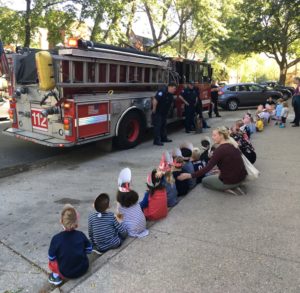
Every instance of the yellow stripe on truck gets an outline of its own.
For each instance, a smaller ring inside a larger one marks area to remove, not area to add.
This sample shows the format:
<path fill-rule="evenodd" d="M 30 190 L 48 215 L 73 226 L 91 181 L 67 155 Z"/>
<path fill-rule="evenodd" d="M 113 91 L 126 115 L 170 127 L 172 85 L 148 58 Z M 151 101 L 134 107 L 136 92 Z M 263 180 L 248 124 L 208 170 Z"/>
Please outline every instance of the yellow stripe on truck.
<path fill-rule="evenodd" d="M 47 51 L 41 51 L 36 53 L 35 57 L 36 61 L 37 70 L 39 81 L 39 86 L 40 90 L 44 91 L 48 91 L 54 89 L 55 85 L 54 75 L 54 71 L 53 67 L 52 58 L 51 54 Z"/>

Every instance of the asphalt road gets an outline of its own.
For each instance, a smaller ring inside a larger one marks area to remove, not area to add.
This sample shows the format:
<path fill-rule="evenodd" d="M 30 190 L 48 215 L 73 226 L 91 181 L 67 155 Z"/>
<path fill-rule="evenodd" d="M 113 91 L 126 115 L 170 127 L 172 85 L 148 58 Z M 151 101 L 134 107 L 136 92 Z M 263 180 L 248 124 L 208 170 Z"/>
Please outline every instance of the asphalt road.
<path fill-rule="evenodd" d="M 0 120 L 0 168 L 4 168 L 23 164 L 32 163 L 37 161 L 43 159 L 49 158 L 57 155 L 64 154 L 70 152 L 70 149 L 51 148 L 41 145 L 30 142 L 25 141 L 8 136 L 4 135 L 2 132 L 4 129 L 10 126 L 10 121 Z"/>
<path fill-rule="evenodd" d="M 96 156 L 106 152 L 107 150 L 111 150 L 111 140 L 106 141 L 102 141 L 69 148 L 53 148 L 18 139 L 3 134 L 2 131 L 6 128 L 10 126 L 10 122 L 6 120 L 0 120 L 0 169 L 26 164 L 30 165 L 39 161 L 54 158 L 58 156 L 63 156 L 67 154 L 76 155 L 80 153 L 82 157 L 84 154 Z M 182 124 L 178 123 L 168 127 L 170 132 L 176 132 L 180 128 Z M 152 139 L 152 132 L 150 129 L 144 136 L 143 140 L 147 141 Z"/>

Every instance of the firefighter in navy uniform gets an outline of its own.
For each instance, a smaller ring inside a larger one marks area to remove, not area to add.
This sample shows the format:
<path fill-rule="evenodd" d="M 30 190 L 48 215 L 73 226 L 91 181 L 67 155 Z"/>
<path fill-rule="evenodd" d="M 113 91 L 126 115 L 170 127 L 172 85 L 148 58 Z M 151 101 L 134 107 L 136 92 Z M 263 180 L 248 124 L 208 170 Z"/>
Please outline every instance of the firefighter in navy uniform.
<path fill-rule="evenodd" d="M 152 121 L 154 128 L 154 140 L 153 144 L 156 145 L 162 146 L 164 142 L 173 142 L 167 136 L 166 126 L 168 113 L 172 104 L 173 104 L 175 91 L 176 91 L 176 83 L 170 83 L 165 89 L 158 91 L 153 99 L 152 106 Z"/>
<path fill-rule="evenodd" d="M 185 106 L 185 129 L 186 133 L 189 133 L 195 128 L 194 121 L 196 107 L 195 106 L 199 95 L 199 91 L 194 87 L 193 82 L 189 82 L 187 87 L 183 90 L 179 96 L 180 99 L 184 102 Z"/>
<path fill-rule="evenodd" d="M 218 111 L 218 96 L 219 88 L 215 80 L 212 80 L 211 87 L 211 105 L 209 111 L 209 118 L 212 118 L 212 111 L 213 109 L 216 116 L 217 117 L 221 117 Z"/>

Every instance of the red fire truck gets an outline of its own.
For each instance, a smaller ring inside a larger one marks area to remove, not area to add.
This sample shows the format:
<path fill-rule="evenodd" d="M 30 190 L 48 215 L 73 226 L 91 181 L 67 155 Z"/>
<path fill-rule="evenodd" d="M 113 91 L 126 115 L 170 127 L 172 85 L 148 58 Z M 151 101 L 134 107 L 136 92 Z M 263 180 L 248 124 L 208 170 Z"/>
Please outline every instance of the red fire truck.
<path fill-rule="evenodd" d="M 67 147 L 86 143 L 110 137 L 114 137 L 121 148 L 129 148 L 135 146 L 139 141 L 145 129 L 151 126 L 151 100 L 156 91 L 172 81 L 178 83 L 178 94 L 186 82 L 194 81 L 199 88 L 204 110 L 210 106 L 210 82 L 212 71 L 210 64 L 191 60 L 166 58 L 155 54 L 142 52 L 133 49 L 123 48 L 80 40 L 70 39 L 67 46 L 53 51 L 44 51 L 33 49 L 24 49 L 16 53 L 6 55 L 7 67 L 4 63 L 5 58 L 1 58 L 2 76 L 6 77 L 9 86 L 10 100 L 10 108 L 9 113 L 12 124 L 4 133 L 18 138 L 53 147 Z M 169 118 L 169 123 L 182 118 L 182 110 L 183 106 L 177 96 Z"/>

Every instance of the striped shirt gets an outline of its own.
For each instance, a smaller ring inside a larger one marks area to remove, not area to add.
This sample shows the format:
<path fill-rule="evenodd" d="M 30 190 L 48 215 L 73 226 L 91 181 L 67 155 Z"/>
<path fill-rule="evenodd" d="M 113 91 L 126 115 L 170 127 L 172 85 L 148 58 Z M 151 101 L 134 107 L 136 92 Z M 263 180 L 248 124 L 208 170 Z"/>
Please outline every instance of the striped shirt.
<path fill-rule="evenodd" d="M 132 237 L 138 237 L 140 238 L 148 235 L 150 233 L 149 232 L 146 228 L 146 220 L 139 203 L 137 203 L 129 207 L 124 207 L 119 204 L 118 205 L 118 212 L 123 215 L 123 222 L 122 222 L 126 228 L 128 232 L 128 235 Z"/>
<path fill-rule="evenodd" d="M 88 233 L 92 243 L 95 248 L 100 251 L 103 252 L 111 248 L 116 247 L 121 244 L 121 240 L 119 234 L 124 234 L 127 232 L 125 226 L 117 221 L 114 214 L 112 212 L 108 212 L 100 213 L 95 212 L 90 214 L 88 218 Z"/>

